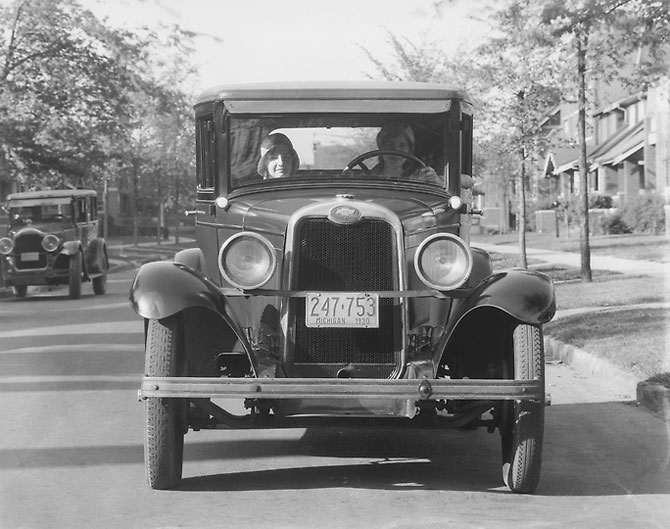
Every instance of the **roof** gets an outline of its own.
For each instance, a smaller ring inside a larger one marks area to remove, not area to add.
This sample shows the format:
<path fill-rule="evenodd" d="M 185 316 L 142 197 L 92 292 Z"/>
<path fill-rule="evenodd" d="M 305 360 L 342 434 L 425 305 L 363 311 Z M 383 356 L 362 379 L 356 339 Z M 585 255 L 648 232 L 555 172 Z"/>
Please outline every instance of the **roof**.
<path fill-rule="evenodd" d="M 599 165 L 617 165 L 631 156 L 644 147 L 644 123 L 640 122 L 632 127 L 625 128 L 597 148 L 592 154 L 593 162 Z"/>
<path fill-rule="evenodd" d="M 578 163 L 579 149 L 576 147 L 558 147 L 549 152 L 545 158 L 544 171 L 545 177 L 546 175 L 557 174 L 572 169 L 573 163 Z"/>
<path fill-rule="evenodd" d="M 88 196 L 96 196 L 97 194 L 94 190 L 78 189 L 58 189 L 56 190 L 45 190 L 25 192 L 21 192 L 10 194 L 7 198 L 7 200 L 21 200 L 38 199 L 79 197 Z"/>
<path fill-rule="evenodd" d="M 374 100 L 443 100 L 454 99 L 470 101 L 469 97 L 465 91 L 449 87 L 445 85 L 436 83 L 367 81 L 322 81 L 318 82 L 289 82 L 229 84 L 215 86 L 203 92 L 197 100 L 196 105 L 208 102 L 222 100 L 242 100 L 246 101 L 261 100 L 357 100 L 361 99 Z"/>
<path fill-rule="evenodd" d="M 616 166 L 633 155 L 644 147 L 644 123 L 640 121 L 637 125 L 625 128 L 613 135 L 600 145 L 588 147 L 587 157 L 590 163 L 590 170 L 595 170 L 598 166 L 607 165 Z M 575 171 L 579 168 L 579 149 L 576 147 L 568 149 L 556 149 L 549 153 L 545 161 L 545 174 L 559 174 L 564 172 Z"/>
<path fill-rule="evenodd" d="M 624 97 L 606 105 L 599 109 L 594 112 L 592 116 L 596 116 L 610 112 L 617 109 L 622 110 L 627 107 L 644 99 L 648 96 L 643 92 L 642 92 Z"/>

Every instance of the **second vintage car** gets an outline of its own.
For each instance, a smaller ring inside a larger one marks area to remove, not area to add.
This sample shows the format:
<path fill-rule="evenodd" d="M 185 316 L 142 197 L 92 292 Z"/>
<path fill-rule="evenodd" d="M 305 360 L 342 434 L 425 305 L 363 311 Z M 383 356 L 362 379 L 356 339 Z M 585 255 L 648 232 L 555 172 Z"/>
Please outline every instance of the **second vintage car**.
<path fill-rule="evenodd" d="M 198 247 L 179 252 L 173 262 L 148 263 L 140 268 L 130 291 L 131 304 L 146 323 L 146 368 L 139 395 L 146 408 L 145 462 L 150 486 L 161 489 L 177 486 L 182 476 L 184 434 L 190 429 L 321 427 L 377 428 L 381 427 L 438 428 L 483 428 L 500 434 L 503 480 L 513 492 L 532 493 L 539 481 L 543 441 L 545 393 L 542 325 L 556 312 L 553 284 L 546 275 L 528 270 L 494 271 L 488 253 L 469 246 L 472 205 L 472 149 L 473 109 L 466 92 L 435 84 L 370 82 L 228 85 L 207 90 L 195 105 L 197 168 L 196 230 Z M 235 412 L 235 401 L 246 413 Z"/>
<path fill-rule="evenodd" d="M 94 190 L 74 189 L 59 189 L 15 193 L 8 196 L 9 231 L 6 237 L 0 238 L 0 263 L 3 279 L 6 286 L 12 287 L 16 296 L 25 297 L 29 285 L 68 285 L 70 299 L 78 299 L 81 295 L 82 281 L 92 281 L 94 294 L 105 294 L 107 274 L 109 266 L 105 241 L 98 236 L 97 195 Z"/>

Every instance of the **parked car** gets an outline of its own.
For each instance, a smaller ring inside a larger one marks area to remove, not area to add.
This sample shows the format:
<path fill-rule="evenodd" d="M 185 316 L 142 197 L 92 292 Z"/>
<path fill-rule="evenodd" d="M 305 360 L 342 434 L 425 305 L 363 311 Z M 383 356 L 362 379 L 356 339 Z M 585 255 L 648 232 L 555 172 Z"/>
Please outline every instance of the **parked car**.
<path fill-rule="evenodd" d="M 67 284 L 69 288 L 69 298 L 80 299 L 82 282 L 92 280 L 94 293 L 100 295 L 105 293 L 107 276 L 109 266 L 105 241 L 98 236 L 96 192 L 92 190 L 76 189 L 61 189 L 15 193 L 8 196 L 9 229 L 7 237 L 0 238 L 0 262 L 5 285 L 13 288 L 16 297 L 26 297 L 28 285 L 50 285 Z"/>
<path fill-rule="evenodd" d="M 196 235 L 199 247 L 178 252 L 173 262 L 148 263 L 140 268 L 131 287 L 130 303 L 146 324 L 146 370 L 138 395 L 146 407 L 145 464 L 151 488 L 174 488 L 181 480 L 184 436 L 189 429 L 328 427 L 378 428 L 391 425 L 416 428 L 485 428 L 501 435 L 503 480 L 513 492 L 530 493 L 538 484 L 542 456 L 545 392 L 542 325 L 554 317 L 556 296 L 549 276 L 527 270 L 493 271 L 489 254 L 468 244 L 472 207 L 472 106 L 466 93 L 434 83 L 341 83 L 267 84 L 216 87 L 205 92 L 195 104 L 197 169 Z M 235 413 L 229 402 L 244 404 L 245 413 Z M 281 162 L 282 170 L 273 173 L 269 164 Z M 400 176 L 390 169 L 403 166 Z"/>

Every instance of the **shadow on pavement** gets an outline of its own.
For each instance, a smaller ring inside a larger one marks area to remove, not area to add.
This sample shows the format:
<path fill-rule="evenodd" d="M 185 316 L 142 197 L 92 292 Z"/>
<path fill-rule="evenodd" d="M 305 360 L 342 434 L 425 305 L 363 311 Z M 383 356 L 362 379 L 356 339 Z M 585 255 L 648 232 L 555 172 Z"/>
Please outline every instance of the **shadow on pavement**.
<path fill-rule="evenodd" d="M 185 437 L 184 478 L 178 490 L 195 492 L 248 491 L 268 491 L 290 489 L 354 488 L 389 490 L 425 489 L 429 490 L 504 491 L 500 476 L 500 441 L 497 433 L 489 434 L 485 430 L 467 431 L 387 430 L 320 429 L 296 431 L 296 438 L 279 438 L 282 432 L 274 431 L 271 440 L 267 431 L 210 432 L 209 436 L 219 435 L 221 440 L 198 442 L 198 433 L 190 433 Z M 670 493 L 670 475 L 668 464 L 667 424 L 622 402 L 552 406 L 547 416 L 542 477 L 536 496 L 623 496 Z M 11 448 L 0 450 L 0 469 L 67 467 L 104 465 L 143 464 L 142 446 L 103 445 L 48 448 Z M 638 417 L 636 424 L 620 427 L 629 417 Z M 573 418 L 572 423 L 564 423 L 565 418 Z"/>

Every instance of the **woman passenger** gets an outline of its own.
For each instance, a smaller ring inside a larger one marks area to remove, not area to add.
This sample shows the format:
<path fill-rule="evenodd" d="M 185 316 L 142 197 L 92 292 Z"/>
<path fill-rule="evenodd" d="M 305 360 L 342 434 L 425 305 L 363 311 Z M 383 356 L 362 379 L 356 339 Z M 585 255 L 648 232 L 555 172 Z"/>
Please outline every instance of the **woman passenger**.
<path fill-rule="evenodd" d="M 430 166 L 414 168 L 416 164 L 404 157 L 389 154 L 379 155 L 379 161 L 371 170 L 372 175 L 385 176 L 391 178 L 410 178 L 435 183 L 439 183 L 438 177 L 434 169 Z M 382 127 L 376 138 L 377 147 L 381 150 L 393 150 L 413 154 L 415 143 L 415 138 L 412 128 L 404 122 L 391 122 Z"/>
<path fill-rule="evenodd" d="M 300 162 L 299 157 L 290 140 L 287 136 L 281 133 L 274 133 L 267 136 L 262 142 L 260 148 L 261 157 L 258 163 L 257 170 L 259 175 L 265 179 L 283 178 L 294 176 L 297 172 Z"/>

